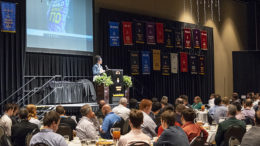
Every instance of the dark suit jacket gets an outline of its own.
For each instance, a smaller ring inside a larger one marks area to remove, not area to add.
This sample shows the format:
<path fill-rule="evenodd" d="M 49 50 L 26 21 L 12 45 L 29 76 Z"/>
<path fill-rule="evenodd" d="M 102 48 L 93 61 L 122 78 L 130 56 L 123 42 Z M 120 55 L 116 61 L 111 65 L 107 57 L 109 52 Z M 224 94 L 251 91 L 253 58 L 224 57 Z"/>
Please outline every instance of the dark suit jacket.
<path fill-rule="evenodd" d="M 171 126 L 167 129 L 165 129 L 159 138 L 157 142 L 154 143 L 154 146 L 189 146 L 189 142 L 187 136 L 184 131 L 180 127 L 176 126 Z"/>
<path fill-rule="evenodd" d="M 38 129 L 39 132 L 39 129 L 37 125 L 29 122 L 28 120 L 22 120 L 21 122 L 16 124 L 12 126 L 11 131 L 12 129 L 12 134 L 11 136 L 14 146 L 25 146 L 25 139 L 28 133 L 31 133 L 34 129 Z"/>
<path fill-rule="evenodd" d="M 77 125 L 75 121 L 69 117 L 63 116 L 61 116 L 60 124 L 64 124 L 70 126 L 72 130 L 75 130 L 76 129 L 76 125 Z"/>
<path fill-rule="evenodd" d="M 231 126 L 240 126 L 246 130 L 246 126 L 245 122 L 244 122 L 233 117 L 230 118 L 220 123 L 219 124 L 216 135 L 215 139 L 217 146 L 220 146 L 224 144 L 221 142 L 224 142 L 224 135 L 227 129 Z"/>

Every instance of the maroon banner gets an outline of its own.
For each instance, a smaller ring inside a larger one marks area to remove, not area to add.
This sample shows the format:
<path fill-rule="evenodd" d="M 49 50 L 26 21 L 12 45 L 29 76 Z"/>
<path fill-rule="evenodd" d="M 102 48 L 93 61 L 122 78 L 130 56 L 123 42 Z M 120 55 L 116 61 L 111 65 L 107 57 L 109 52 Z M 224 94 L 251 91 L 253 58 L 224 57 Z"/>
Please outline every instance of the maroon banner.
<path fill-rule="evenodd" d="M 146 32 L 147 44 L 155 44 L 155 27 L 154 23 L 150 22 L 147 22 L 146 25 Z"/>
<path fill-rule="evenodd" d="M 201 31 L 201 49 L 204 50 L 208 50 L 207 45 L 207 32 L 205 31 Z"/>
<path fill-rule="evenodd" d="M 193 42 L 194 46 L 193 47 L 195 48 L 200 49 L 200 30 L 196 29 L 193 29 Z"/>
<path fill-rule="evenodd" d="M 184 42 L 185 46 L 184 44 L 185 48 L 191 49 L 191 29 L 184 29 Z"/>
<path fill-rule="evenodd" d="M 183 52 L 180 52 L 180 60 L 181 72 L 188 72 L 188 57 L 187 53 Z"/>
<path fill-rule="evenodd" d="M 132 36 L 132 22 L 122 22 L 123 32 L 123 39 L 124 45 L 133 45 Z"/>
<path fill-rule="evenodd" d="M 164 28 L 163 23 L 156 23 L 156 31 L 157 39 L 157 43 L 164 43 Z"/>

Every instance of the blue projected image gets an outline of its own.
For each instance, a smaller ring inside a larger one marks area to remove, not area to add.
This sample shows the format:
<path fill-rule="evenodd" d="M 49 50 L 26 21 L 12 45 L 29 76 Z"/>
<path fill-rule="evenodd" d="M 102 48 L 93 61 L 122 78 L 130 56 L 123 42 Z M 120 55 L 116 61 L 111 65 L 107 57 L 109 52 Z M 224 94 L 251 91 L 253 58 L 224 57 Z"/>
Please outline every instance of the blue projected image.
<path fill-rule="evenodd" d="M 39 48 L 44 50 L 48 49 L 49 50 L 65 50 L 93 52 L 93 11 L 92 0 L 27 0 L 26 3 L 27 9 L 26 13 L 27 29 L 27 49 L 30 51 L 37 51 Z"/>

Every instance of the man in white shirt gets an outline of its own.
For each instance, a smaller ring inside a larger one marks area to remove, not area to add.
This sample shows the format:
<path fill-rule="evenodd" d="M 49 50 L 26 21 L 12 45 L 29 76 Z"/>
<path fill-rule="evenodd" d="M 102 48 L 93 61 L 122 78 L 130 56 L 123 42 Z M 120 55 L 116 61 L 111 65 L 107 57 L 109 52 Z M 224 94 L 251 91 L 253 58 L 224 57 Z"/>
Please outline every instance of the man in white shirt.
<path fill-rule="evenodd" d="M 129 117 L 130 111 L 131 110 L 127 108 L 127 98 L 121 98 L 119 102 L 119 105 L 113 108 L 112 111 L 113 112 L 122 118 L 126 121 Z"/>
<path fill-rule="evenodd" d="M 11 136 L 11 133 L 12 121 L 10 117 L 13 115 L 14 108 L 13 105 L 8 103 L 9 104 L 6 104 L 4 109 L 5 113 L 4 114 L 1 118 L 1 122 L 2 122 L 1 124 L 4 128 L 7 135 L 7 136 Z"/>
<path fill-rule="evenodd" d="M 81 140 L 84 139 L 88 139 L 92 140 L 96 138 L 98 136 L 99 128 L 99 123 L 90 105 L 86 104 L 87 105 L 82 106 L 80 110 L 82 117 L 78 124 L 76 128 L 77 134 L 77 138 L 78 136 Z"/>
<path fill-rule="evenodd" d="M 145 142 L 149 144 L 150 144 L 150 137 L 144 134 L 141 129 L 141 125 L 143 122 L 143 115 L 142 111 L 134 109 L 130 113 L 129 122 L 130 128 L 131 126 L 131 131 L 127 134 L 123 136 L 120 137 L 119 141 L 118 146 L 126 146 L 132 143 L 137 141 L 140 142 Z"/>

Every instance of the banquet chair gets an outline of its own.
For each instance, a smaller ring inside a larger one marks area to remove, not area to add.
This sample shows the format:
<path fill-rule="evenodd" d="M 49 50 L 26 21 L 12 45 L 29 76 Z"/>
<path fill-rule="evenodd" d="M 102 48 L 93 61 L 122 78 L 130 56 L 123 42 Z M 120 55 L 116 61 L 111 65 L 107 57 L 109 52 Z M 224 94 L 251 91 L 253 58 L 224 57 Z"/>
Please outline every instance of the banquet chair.
<path fill-rule="evenodd" d="M 149 146 L 151 145 L 143 141 L 133 141 L 135 142 L 131 142 L 127 145 L 132 146 Z"/>
<path fill-rule="evenodd" d="M 44 143 L 37 143 L 31 146 L 50 146 Z"/>
<path fill-rule="evenodd" d="M 13 145 L 11 141 L 11 138 L 10 137 L 6 135 L 4 128 L 1 126 L 0 127 L 0 146 L 12 146 Z"/>
<path fill-rule="evenodd" d="M 247 116 L 246 116 L 244 120 L 243 121 L 247 124 L 245 125 L 250 125 L 254 126 L 255 124 L 254 120 L 251 118 Z"/>
<path fill-rule="evenodd" d="M 66 125 L 68 124 L 61 123 L 59 126 L 57 131 L 55 132 L 63 136 L 68 135 L 69 137 L 70 142 L 72 139 L 73 141 L 73 131 L 70 126 Z"/>
<path fill-rule="evenodd" d="M 120 118 L 122 119 L 118 121 L 113 124 L 112 128 L 120 128 L 120 133 L 123 135 L 122 133 L 124 133 L 124 124 L 125 122 L 123 118 Z"/>
<path fill-rule="evenodd" d="M 241 142 L 240 144 L 239 140 L 233 137 L 230 137 L 229 142 L 229 146 L 240 146 Z"/>
<path fill-rule="evenodd" d="M 25 141 L 25 145 L 28 146 L 30 146 L 30 141 L 33 135 L 34 135 L 39 132 L 39 129 L 37 128 L 35 129 L 31 132 L 27 134 Z"/>
<path fill-rule="evenodd" d="M 201 132 L 199 136 L 196 137 L 190 142 L 190 146 L 203 146 L 205 142 L 205 140 L 203 138 L 203 133 Z"/>
<path fill-rule="evenodd" d="M 236 126 L 230 126 L 226 131 L 224 135 L 225 139 L 224 137 L 224 145 L 228 146 L 231 138 L 236 139 L 241 143 L 243 137 L 246 131 L 245 129 L 244 129 L 240 126 L 234 125 Z"/>

